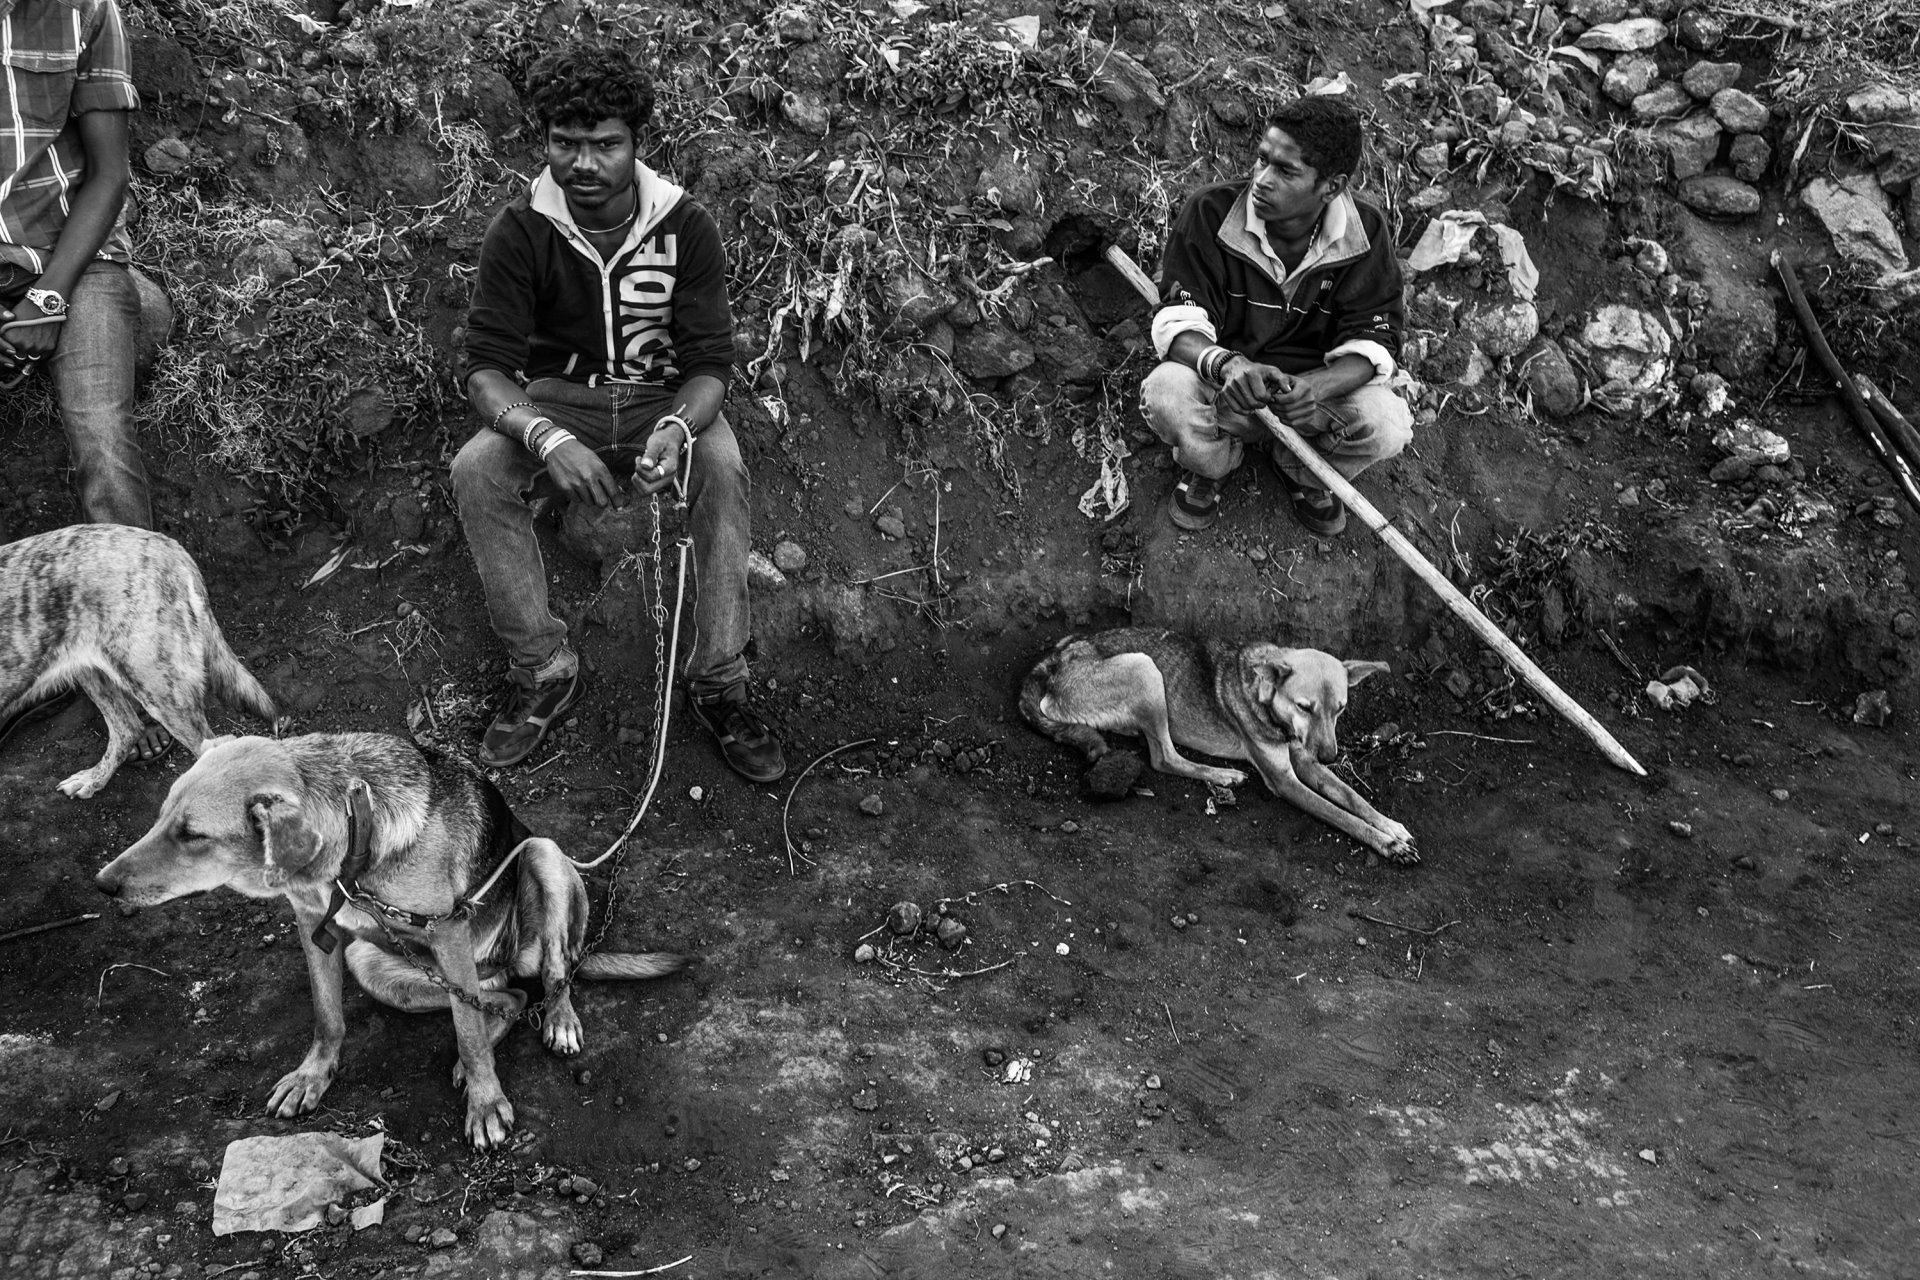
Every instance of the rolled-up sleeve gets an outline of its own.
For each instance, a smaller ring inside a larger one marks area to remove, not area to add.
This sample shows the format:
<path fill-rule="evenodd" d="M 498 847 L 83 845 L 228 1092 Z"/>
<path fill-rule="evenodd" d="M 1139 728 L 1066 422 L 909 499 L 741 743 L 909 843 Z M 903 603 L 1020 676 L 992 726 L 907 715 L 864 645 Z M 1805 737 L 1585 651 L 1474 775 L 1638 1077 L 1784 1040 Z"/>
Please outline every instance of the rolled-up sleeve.
<path fill-rule="evenodd" d="M 132 76 L 131 49 L 119 7 L 111 0 L 98 0 L 83 10 L 83 44 L 77 65 L 70 110 L 75 115 L 96 111 L 133 111 L 139 109 L 140 101 Z"/>

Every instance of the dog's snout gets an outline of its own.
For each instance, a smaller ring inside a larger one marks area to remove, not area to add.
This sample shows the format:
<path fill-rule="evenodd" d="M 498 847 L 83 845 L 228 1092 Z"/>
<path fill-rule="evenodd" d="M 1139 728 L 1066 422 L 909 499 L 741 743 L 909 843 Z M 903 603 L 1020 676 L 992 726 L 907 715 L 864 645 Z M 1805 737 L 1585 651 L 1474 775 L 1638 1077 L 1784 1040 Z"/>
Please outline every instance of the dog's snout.
<path fill-rule="evenodd" d="M 120 895 L 122 886 L 117 877 L 112 877 L 103 872 L 94 877 L 95 887 L 106 896 L 116 898 Z"/>

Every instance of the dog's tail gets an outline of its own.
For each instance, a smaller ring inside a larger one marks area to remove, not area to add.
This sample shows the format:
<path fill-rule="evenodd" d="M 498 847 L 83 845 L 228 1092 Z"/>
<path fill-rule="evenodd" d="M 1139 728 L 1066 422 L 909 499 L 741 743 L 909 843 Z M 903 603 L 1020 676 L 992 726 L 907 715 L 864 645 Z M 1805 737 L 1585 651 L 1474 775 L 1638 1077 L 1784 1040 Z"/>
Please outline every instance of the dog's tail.
<path fill-rule="evenodd" d="M 668 952 L 634 953 L 611 953 L 595 952 L 583 958 L 574 975 L 579 978 L 597 980 L 641 980 L 667 976 L 681 971 L 694 961 L 691 957 Z"/>
<path fill-rule="evenodd" d="M 207 659 L 208 672 L 212 686 L 230 703 L 252 712 L 270 724 L 277 720 L 278 712 L 270 696 L 234 653 L 216 624 Z"/>

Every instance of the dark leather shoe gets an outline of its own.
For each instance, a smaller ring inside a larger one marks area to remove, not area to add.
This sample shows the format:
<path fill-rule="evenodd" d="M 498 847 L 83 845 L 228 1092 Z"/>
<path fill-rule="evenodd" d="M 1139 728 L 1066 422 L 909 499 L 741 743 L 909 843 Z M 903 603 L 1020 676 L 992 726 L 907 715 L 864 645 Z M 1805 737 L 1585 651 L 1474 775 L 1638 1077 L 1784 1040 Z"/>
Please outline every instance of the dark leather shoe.
<path fill-rule="evenodd" d="M 582 696 L 586 686 L 578 665 L 571 674 L 542 682 L 537 680 L 533 672 L 516 666 L 508 671 L 508 696 L 505 704 L 485 733 L 477 759 L 488 768 L 505 768 L 521 763 L 538 747 L 550 730 Z"/>

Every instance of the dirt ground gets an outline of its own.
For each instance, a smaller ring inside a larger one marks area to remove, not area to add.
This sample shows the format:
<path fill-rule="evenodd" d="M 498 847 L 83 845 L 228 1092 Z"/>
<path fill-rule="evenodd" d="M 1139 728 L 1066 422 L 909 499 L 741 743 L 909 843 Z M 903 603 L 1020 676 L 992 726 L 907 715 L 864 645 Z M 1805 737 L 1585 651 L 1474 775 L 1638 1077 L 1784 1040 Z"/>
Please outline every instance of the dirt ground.
<path fill-rule="evenodd" d="M 0 1021 L 0 1253 L 16 1275 L 539 1276 L 685 1262 L 682 1276 L 1130 1276 L 1740 1274 L 1914 1275 L 1915 1183 L 1914 740 L 1904 716 L 1876 729 L 1850 722 L 1856 678 L 1725 666 L 1716 705 L 1611 722 L 1653 776 L 1631 779 L 1550 718 L 1477 716 L 1402 651 L 1393 676 L 1358 687 L 1342 729 L 1359 779 L 1418 836 L 1425 864 L 1397 870 L 1251 787 L 1220 808 L 1196 784 L 1148 774 L 1144 794 L 1101 806 L 1080 797 L 1079 762 L 1020 723 L 1012 701 L 1021 673 L 1066 624 L 1053 616 L 984 633 L 920 624 L 889 651 L 837 656 L 825 637 L 760 645 L 756 669 L 796 767 L 861 738 L 796 784 L 754 789 L 728 774 L 709 741 L 676 722 L 662 795 L 626 865 L 610 946 L 695 952 L 704 963 L 681 978 L 582 992 L 587 1051 L 561 1062 L 521 1030 L 501 1050 L 520 1135 L 509 1151 L 477 1157 L 463 1145 L 445 1018 L 397 1015 L 350 991 L 346 1069 L 318 1115 L 293 1124 L 263 1116 L 265 1091 L 300 1056 L 310 1027 L 306 983 L 286 909 L 222 894 L 122 916 L 91 890 L 91 874 L 146 827 L 181 760 L 123 772 L 92 802 L 66 801 L 52 784 L 99 752 L 102 731 L 85 703 L 23 732 L 0 757 L 0 841 L 15 868 L 0 933 L 93 912 L 98 919 L 0 943 L 10 1000 Z M 329 549 L 321 539 L 293 553 L 201 551 L 229 635 L 306 729 L 403 731 L 409 703 L 430 688 L 452 738 L 477 721 L 497 662 L 458 543 L 297 591 Z M 601 851 L 629 813 L 650 686 L 650 648 L 588 626 L 597 694 L 559 745 L 501 780 L 522 817 L 582 858 Z M 212 1182 L 231 1139 L 311 1129 L 388 1134 L 386 1222 L 290 1237 L 210 1236 Z M 970 932 L 951 953 L 923 935 L 853 960 L 898 900 L 947 908 Z M 1601 709 L 1636 691 L 1603 651 L 1584 645 L 1549 661 L 1574 696 Z M 556 549 L 562 608 L 590 614 L 597 579 Z M 15 480 L 60 515 L 58 455 L 43 452 Z M 777 468 L 759 491 L 763 531 L 786 501 Z M 1200 549 L 1249 537 L 1225 522 Z M 1133 522 L 1152 540 L 1158 493 Z M 400 601 L 433 627 L 403 631 Z"/>

